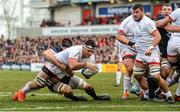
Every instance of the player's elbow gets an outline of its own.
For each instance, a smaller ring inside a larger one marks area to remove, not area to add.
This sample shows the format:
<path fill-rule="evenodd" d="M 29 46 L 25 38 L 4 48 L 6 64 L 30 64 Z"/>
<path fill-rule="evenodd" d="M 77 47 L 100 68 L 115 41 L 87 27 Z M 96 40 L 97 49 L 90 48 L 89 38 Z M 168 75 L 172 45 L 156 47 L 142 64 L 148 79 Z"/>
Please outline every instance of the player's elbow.
<path fill-rule="evenodd" d="M 73 70 L 77 67 L 75 65 L 71 63 L 72 64 L 69 64 L 70 71 L 71 70 Z"/>

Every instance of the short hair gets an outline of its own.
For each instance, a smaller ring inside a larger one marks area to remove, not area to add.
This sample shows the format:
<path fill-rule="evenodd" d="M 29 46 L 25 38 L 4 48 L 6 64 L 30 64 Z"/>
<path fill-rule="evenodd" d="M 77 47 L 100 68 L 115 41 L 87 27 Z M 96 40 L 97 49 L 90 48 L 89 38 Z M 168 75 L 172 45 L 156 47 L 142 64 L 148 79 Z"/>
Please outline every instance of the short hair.
<path fill-rule="evenodd" d="M 68 38 L 64 38 L 62 41 L 62 47 L 71 47 L 73 44 L 72 40 Z"/>
<path fill-rule="evenodd" d="M 162 7 L 165 6 L 171 6 L 172 8 L 171 4 L 165 3 L 167 4 L 163 4 Z"/>
<path fill-rule="evenodd" d="M 133 5 L 132 9 L 135 10 L 139 8 L 142 12 L 144 9 L 144 8 L 142 4 L 137 4 Z"/>
<path fill-rule="evenodd" d="M 97 47 L 95 41 L 90 39 L 88 40 L 84 43 L 84 47 L 85 47 L 90 50 L 94 51 L 96 48 Z"/>

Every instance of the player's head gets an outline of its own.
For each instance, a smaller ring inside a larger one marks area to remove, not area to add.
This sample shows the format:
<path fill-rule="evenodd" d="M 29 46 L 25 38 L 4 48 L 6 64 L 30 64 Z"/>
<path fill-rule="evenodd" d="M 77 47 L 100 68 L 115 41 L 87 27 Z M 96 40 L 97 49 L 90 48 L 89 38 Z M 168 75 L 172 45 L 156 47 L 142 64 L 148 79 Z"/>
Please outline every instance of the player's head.
<path fill-rule="evenodd" d="M 83 48 L 83 57 L 87 58 L 88 57 L 89 57 L 93 54 L 96 49 L 96 44 L 94 40 L 88 40 L 84 43 Z"/>
<path fill-rule="evenodd" d="M 72 46 L 73 44 L 72 40 L 68 38 L 64 38 L 62 41 L 62 47 L 67 48 Z"/>
<path fill-rule="evenodd" d="M 132 8 L 132 15 L 135 21 L 139 21 L 143 18 L 144 14 L 144 10 L 142 5 L 140 4 L 135 4 Z"/>
<path fill-rule="evenodd" d="M 162 7 L 161 14 L 165 17 L 171 14 L 172 10 L 172 6 L 169 4 L 164 4 Z"/>

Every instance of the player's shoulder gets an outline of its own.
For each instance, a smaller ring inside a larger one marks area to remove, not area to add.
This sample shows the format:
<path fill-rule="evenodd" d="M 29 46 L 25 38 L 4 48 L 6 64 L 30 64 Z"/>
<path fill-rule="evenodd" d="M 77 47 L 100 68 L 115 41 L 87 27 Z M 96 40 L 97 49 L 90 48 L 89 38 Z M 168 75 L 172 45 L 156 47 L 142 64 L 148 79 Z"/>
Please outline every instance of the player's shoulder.
<path fill-rule="evenodd" d="M 146 16 L 144 16 L 143 21 L 145 25 L 147 25 L 151 24 L 155 25 L 155 22 L 150 18 Z"/>
<path fill-rule="evenodd" d="M 174 10 L 170 15 L 170 16 L 173 15 L 179 15 L 180 13 L 180 8 L 178 8 Z"/>
<path fill-rule="evenodd" d="M 173 11 L 174 12 L 180 12 L 180 8 L 178 8 Z"/>
<path fill-rule="evenodd" d="M 76 46 L 72 46 L 66 49 L 71 50 L 77 49 L 77 50 L 83 47 L 81 46 L 83 45 L 74 45 Z"/>
<path fill-rule="evenodd" d="M 127 22 L 132 22 L 133 20 L 133 18 L 131 14 L 130 16 L 126 17 L 122 22 L 126 23 Z"/>
<path fill-rule="evenodd" d="M 73 53 L 71 54 L 76 53 L 74 54 L 79 53 L 80 53 L 82 49 L 82 45 L 77 45 L 67 48 L 67 50 L 70 54 Z"/>

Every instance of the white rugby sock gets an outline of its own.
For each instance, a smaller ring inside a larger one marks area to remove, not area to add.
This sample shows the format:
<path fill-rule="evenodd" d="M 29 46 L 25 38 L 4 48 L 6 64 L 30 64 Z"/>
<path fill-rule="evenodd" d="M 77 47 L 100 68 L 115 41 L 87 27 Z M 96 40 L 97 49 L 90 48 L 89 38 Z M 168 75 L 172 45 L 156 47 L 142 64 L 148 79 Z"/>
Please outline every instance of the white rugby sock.
<path fill-rule="evenodd" d="M 179 96 L 180 96 L 180 78 L 179 80 L 176 91 L 176 95 Z"/>
<path fill-rule="evenodd" d="M 166 80 L 169 86 L 169 83 L 173 80 L 170 78 L 168 76 Z"/>
<path fill-rule="evenodd" d="M 172 95 L 171 91 L 166 92 L 168 93 L 164 93 L 166 97 L 171 97 Z"/>
<path fill-rule="evenodd" d="M 131 79 L 131 77 L 128 77 L 124 75 L 124 93 L 127 92 L 129 92 L 130 85 Z"/>
<path fill-rule="evenodd" d="M 23 93 L 27 93 L 32 91 L 29 86 L 29 83 L 28 83 L 23 87 L 22 91 Z"/>
<path fill-rule="evenodd" d="M 121 77 L 121 73 L 122 72 L 118 71 L 116 73 L 116 83 L 119 84 L 120 84 Z"/>

